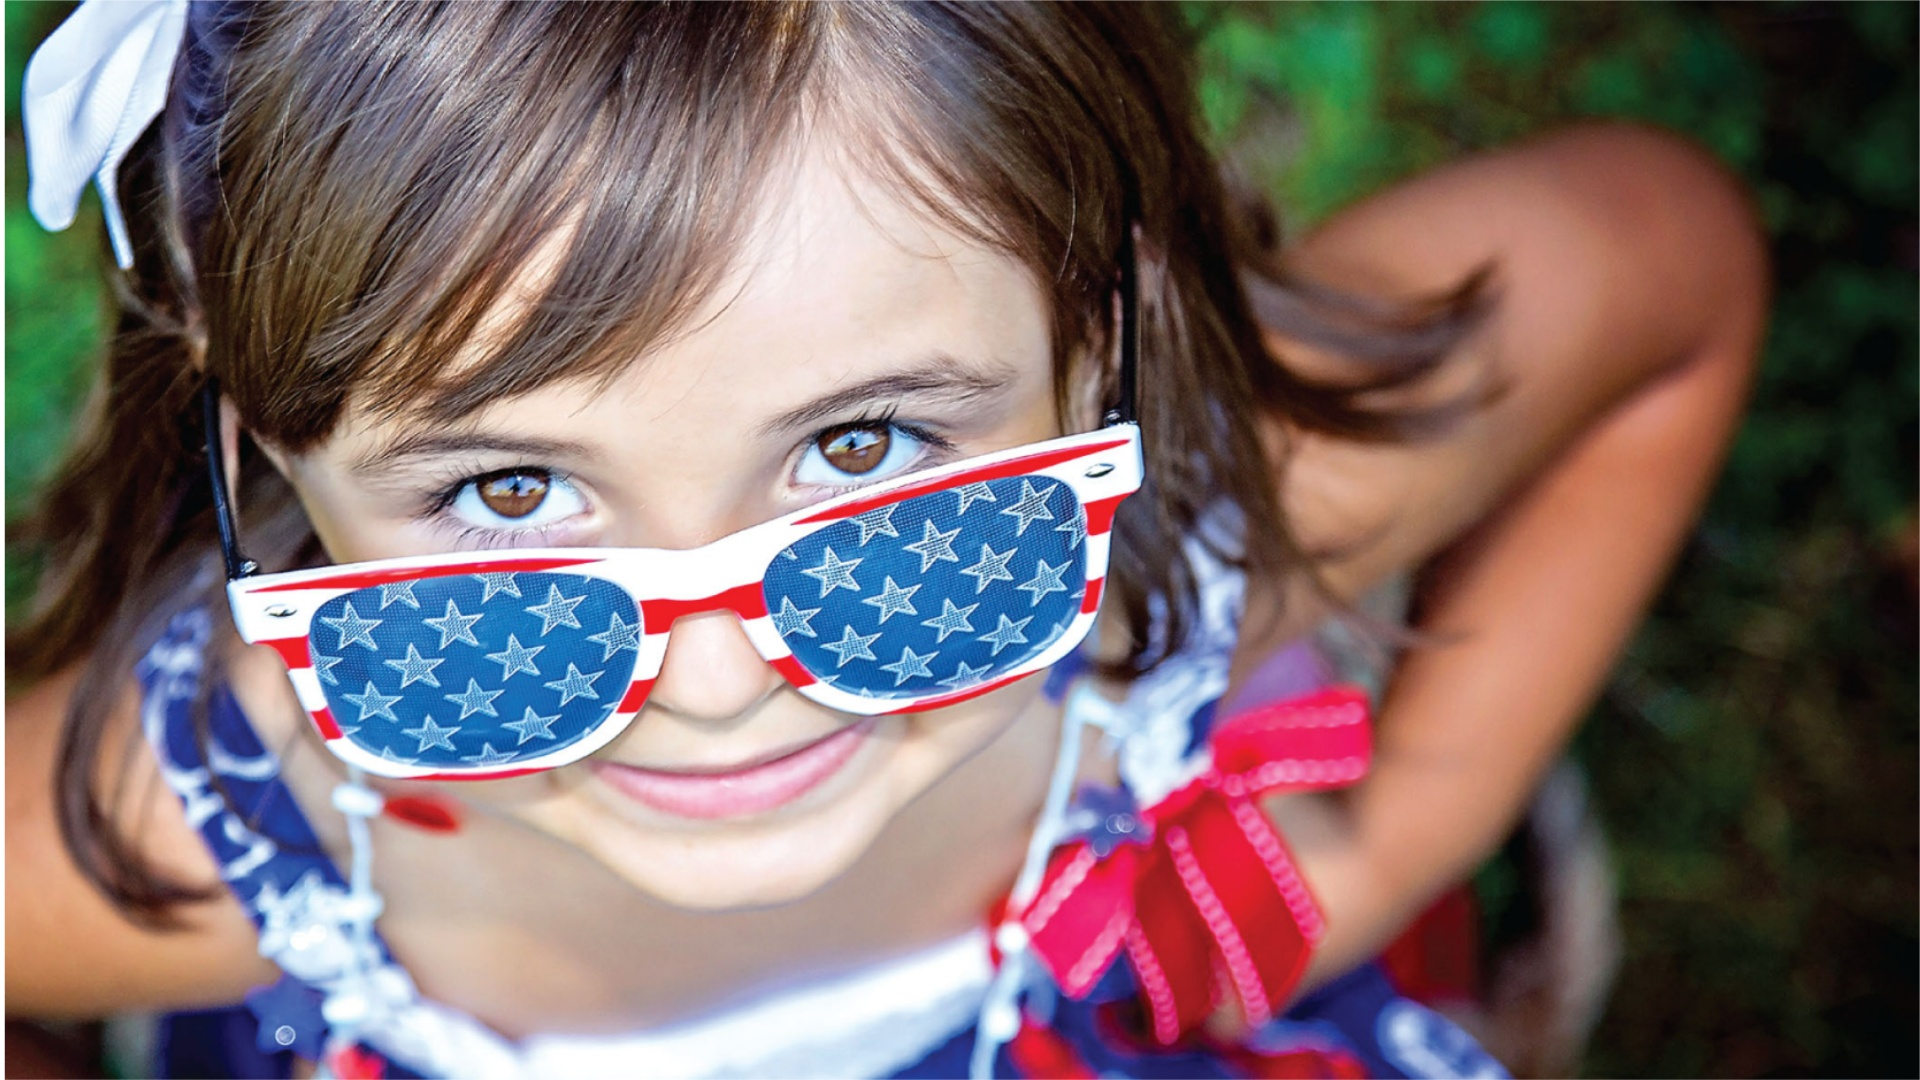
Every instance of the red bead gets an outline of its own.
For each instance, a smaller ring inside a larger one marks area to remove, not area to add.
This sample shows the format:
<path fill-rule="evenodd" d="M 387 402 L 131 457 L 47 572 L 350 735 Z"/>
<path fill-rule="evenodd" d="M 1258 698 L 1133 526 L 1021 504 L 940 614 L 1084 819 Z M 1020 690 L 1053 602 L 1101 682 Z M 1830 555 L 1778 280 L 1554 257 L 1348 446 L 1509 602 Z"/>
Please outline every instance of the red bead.
<path fill-rule="evenodd" d="M 460 827 L 459 815 L 450 801 L 428 796 L 389 796 L 385 799 L 384 814 L 394 819 L 429 831 L 450 833 L 458 831 Z"/>

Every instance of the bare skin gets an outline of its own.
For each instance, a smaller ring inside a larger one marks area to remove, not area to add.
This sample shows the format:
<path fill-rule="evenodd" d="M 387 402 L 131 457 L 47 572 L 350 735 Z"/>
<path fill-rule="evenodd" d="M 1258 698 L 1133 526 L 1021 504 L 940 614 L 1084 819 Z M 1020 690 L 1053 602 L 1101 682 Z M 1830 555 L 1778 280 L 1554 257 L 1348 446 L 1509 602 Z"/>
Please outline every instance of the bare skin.
<path fill-rule="evenodd" d="M 1272 445 L 1295 444 L 1282 491 L 1310 542 L 1369 539 L 1321 570 L 1348 599 L 1399 573 L 1419 575 L 1421 626 L 1453 643 L 1416 652 L 1399 667 L 1380 713 L 1376 771 L 1350 794 L 1273 804 L 1328 915 L 1330 934 L 1310 977 L 1320 980 L 1370 956 L 1427 899 L 1466 872 L 1496 843 L 1584 710 L 1685 535 L 1735 424 L 1762 326 L 1765 258 L 1740 192 L 1698 153 L 1662 135 L 1590 127 L 1447 168 L 1353 207 L 1301 242 L 1290 256 L 1312 275 L 1393 296 L 1437 291 L 1489 259 L 1501 266 L 1501 305 L 1442 381 L 1498 371 L 1509 392 L 1439 441 L 1367 449 L 1273 431 Z M 752 990 L 851 967 L 974 927 L 1010 880 L 1041 797 L 1059 719 L 1030 681 L 879 736 L 835 797 L 781 819 L 694 830 L 608 807 L 581 776 L 470 786 L 471 824 L 455 841 L 376 823 L 384 932 L 427 993 L 508 1033 L 628 1030 L 711 1009 Z M 731 414 L 757 421 L 802 390 L 780 382 L 798 354 L 815 365 L 808 391 L 898 369 L 902 354 L 1003 334 L 989 355 L 1010 370 L 1004 409 L 974 405 L 949 422 L 962 456 L 1055 435 L 1021 380 L 1045 370 L 1017 313 L 1039 300 L 1031 282 L 881 213 L 915 260 L 873 277 L 917 296 L 960 297 L 924 320 L 870 323 L 812 312 L 803 287 L 829 268 L 767 260 L 728 313 L 607 393 L 571 403 L 567 429 L 607 461 L 571 462 L 595 515 L 542 542 L 690 546 L 782 512 L 796 498 L 790 454 L 745 434 L 700 445 L 700 425 Z M 71 682 L 51 679 L 8 704 L 8 991 L 10 1012 L 56 1017 L 229 1001 L 272 976 L 244 914 L 229 896 L 185 909 L 188 930 L 166 935 L 135 928 L 84 885 L 58 842 L 49 787 L 57 725 Z M 722 763 L 831 731 L 832 718 L 790 692 L 747 646 L 730 617 L 701 617 L 679 625 L 649 711 L 604 754 L 635 765 Z M 394 556 L 435 543 L 376 502 L 377 484 L 344 482 L 346 461 L 384 433 L 350 430 L 313 454 L 284 464 L 337 558 Z M 288 746 L 286 773 L 303 805 L 320 808 L 340 769 L 310 739 L 272 656 L 237 657 L 236 691 L 270 744 Z M 214 881 L 209 859 L 143 755 L 129 754 L 127 815 L 151 855 L 191 880 Z M 1327 616 L 1299 587 L 1252 598 L 1279 615 L 1269 636 L 1242 642 L 1237 678 Z M 329 847 L 344 848 L 336 814 L 310 812 Z M 1276 352 L 1304 364 L 1338 364 L 1275 340 Z M 714 357 L 762 356 L 734 379 Z M 633 424 L 633 401 L 676 402 Z M 890 339 L 899 349 L 861 354 L 847 343 Z M 792 305 L 776 319 L 752 318 L 761 302 Z"/>

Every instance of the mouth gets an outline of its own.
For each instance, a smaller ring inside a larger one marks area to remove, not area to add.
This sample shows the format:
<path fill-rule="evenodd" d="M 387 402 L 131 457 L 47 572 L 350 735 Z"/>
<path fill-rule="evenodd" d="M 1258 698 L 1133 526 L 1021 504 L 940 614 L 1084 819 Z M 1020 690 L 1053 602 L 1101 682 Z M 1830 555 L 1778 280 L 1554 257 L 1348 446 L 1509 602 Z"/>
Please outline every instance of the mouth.
<path fill-rule="evenodd" d="M 742 817 L 769 812 L 796 801 L 840 771 L 866 741 L 877 721 L 869 718 L 773 759 L 726 770 L 657 770 L 604 762 L 594 764 L 595 774 L 615 790 L 652 809 L 678 817 L 707 820 Z"/>

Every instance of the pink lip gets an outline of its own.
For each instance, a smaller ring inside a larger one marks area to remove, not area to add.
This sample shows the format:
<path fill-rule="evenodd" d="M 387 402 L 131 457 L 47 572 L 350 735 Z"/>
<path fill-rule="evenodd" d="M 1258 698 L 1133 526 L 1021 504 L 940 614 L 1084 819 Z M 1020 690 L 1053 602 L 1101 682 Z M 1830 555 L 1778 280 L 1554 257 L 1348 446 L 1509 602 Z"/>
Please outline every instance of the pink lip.
<path fill-rule="evenodd" d="M 616 790 L 658 811 L 686 818 L 709 819 L 741 817 L 770 811 L 796 800 L 835 774 L 861 748 L 876 722 L 869 718 L 771 761 L 731 771 L 719 772 L 672 772 L 602 762 L 595 765 L 596 774 Z"/>

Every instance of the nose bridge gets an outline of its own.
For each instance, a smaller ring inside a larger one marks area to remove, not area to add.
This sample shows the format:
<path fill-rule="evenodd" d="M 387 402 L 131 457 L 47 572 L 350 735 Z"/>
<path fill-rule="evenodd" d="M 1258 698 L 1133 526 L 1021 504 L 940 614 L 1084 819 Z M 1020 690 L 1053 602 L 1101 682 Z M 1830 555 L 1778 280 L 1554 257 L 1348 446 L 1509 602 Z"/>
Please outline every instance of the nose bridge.
<path fill-rule="evenodd" d="M 753 582 L 694 599 L 653 599 L 641 603 L 646 637 L 665 638 L 659 669 L 651 688 L 651 700 L 673 712 L 695 720 L 718 723 L 743 716 L 785 676 L 778 662 L 769 662 L 753 641 L 747 625 L 767 618 L 761 584 Z"/>

